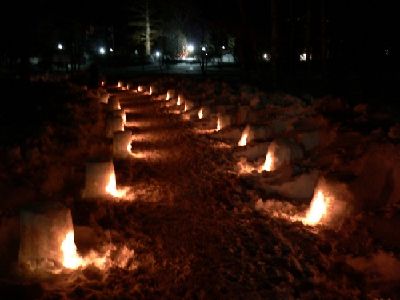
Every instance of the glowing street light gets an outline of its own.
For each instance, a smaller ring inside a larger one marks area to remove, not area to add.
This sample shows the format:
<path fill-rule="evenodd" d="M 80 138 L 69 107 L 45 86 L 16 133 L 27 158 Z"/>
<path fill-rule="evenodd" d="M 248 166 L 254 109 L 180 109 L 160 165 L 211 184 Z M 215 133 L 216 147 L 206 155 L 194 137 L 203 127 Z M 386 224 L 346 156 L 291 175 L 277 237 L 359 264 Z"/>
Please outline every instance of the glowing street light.
<path fill-rule="evenodd" d="M 161 54 L 160 51 L 156 51 L 155 53 L 156 57 L 160 57 Z"/>
<path fill-rule="evenodd" d="M 63 50 L 63 45 L 60 43 L 58 43 L 57 47 L 59 50 Z"/>
<path fill-rule="evenodd" d="M 106 49 L 104 47 L 100 47 L 98 51 L 99 51 L 99 54 L 104 55 L 106 53 Z"/>
<path fill-rule="evenodd" d="M 225 51 L 225 46 L 224 45 L 221 47 L 223 51 L 224 49 Z"/>
<path fill-rule="evenodd" d="M 113 48 L 109 48 L 110 53 L 111 52 L 114 52 L 114 49 Z"/>
<path fill-rule="evenodd" d="M 187 45 L 187 51 L 189 52 L 193 52 L 194 50 L 194 46 L 192 44 L 188 44 L 190 45 Z"/>
<path fill-rule="evenodd" d="M 206 47 L 204 46 L 202 46 L 201 50 L 204 51 L 206 51 Z"/>

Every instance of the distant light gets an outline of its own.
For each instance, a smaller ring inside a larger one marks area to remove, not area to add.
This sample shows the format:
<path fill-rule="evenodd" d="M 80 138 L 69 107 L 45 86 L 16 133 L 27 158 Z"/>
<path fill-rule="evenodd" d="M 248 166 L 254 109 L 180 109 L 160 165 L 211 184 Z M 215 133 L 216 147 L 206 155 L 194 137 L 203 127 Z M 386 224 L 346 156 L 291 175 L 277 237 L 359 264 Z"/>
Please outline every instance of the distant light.
<path fill-rule="evenodd" d="M 300 54 L 299 59 L 300 61 L 304 61 L 311 60 L 312 59 L 312 55 L 308 53 L 302 53 L 303 54 Z"/>
<path fill-rule="evenodd" d="M 202 46 L 201 50 L 204 51 L 206 51 L 206 47 L 204 46 Z"/>
<path fill-rule="evenodd" d="M 106 53 L 106 49 L 104 47 L 100 47 L 99 50 L 99 54 L 104 55 Z"/>
<path fill-rule="evenodd" d="M 59 50 L 63 50 L 63 45 L 60 43 L 58 43 L 57 47 Z"/>
<path fill-rule="evenodd" d="M 264 60 L 269 61 L 271 60 L 271 55 L 268 53 L 264 53 L 262 57 L 263 57 Z"/>
<path fill-rule="evenodd" d="M 113 48 L 109 48 L 110 53 L 111 52 L 114 52 Z"/>
<path fill-rule="evenodd" d="M 156 51 L 155 53 L 156 57 L 160 57 L 161 54 L 160 51 Z"/>
<path fill-rule="evenodd" d="M 225 51 L 225 46 L 224 45 L 221 47 L 223 51 L 224 49 Z"/>
<path fill-rule="evenodd" d="M 192 44 L 188 44 L 190 45 L 187 45 L 187 51 L 189 52 L 193 52 L 194 50 L 194 46 Z"/>

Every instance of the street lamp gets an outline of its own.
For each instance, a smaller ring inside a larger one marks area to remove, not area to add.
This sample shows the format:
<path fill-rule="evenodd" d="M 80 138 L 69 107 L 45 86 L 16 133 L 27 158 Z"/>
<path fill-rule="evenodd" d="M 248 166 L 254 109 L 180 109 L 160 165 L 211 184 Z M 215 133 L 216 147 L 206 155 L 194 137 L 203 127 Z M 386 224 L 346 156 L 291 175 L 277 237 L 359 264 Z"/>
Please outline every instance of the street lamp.
<path fill-rule="evenodd" d="M 57 47 L 59 50 L 63 50 L 63 46 L 60 42 L 59 44 L 58 42 Z"/>
<path fill-rule="evenodd" d="M 104 47 L 99 47 L 99 51 L 98 49 L 99 53 L 99 54 L 103 55 L 107 52 L 106 51 Z"/>
<path fill-rule="evenodd" d="M 192 44 L 188 44 L 190 45 L 187 45 L 187 51 L 189 52 L 193 52 L 194 50 L 194 46 Z"/>
<path fill-rule="evenodd" d="M 157 58 L 160 57 L 161 54 L 160 51 L 156 51 L 155 54 Z"/>

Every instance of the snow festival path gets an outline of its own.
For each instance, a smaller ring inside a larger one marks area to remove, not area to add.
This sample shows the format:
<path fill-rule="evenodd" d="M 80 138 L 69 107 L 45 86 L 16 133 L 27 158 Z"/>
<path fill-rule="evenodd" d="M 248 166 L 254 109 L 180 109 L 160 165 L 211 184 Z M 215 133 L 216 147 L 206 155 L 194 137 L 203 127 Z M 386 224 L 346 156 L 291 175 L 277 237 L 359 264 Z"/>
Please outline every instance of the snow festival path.
<path fill-rule="evenodd" d="M 352 290 L 352 279 L 333 269 L 338 266 L 329 262 L 330 245 L 302 228 L 302 224 L 288 224 L 279 220 L 267 219 L 254 212 L 248 205 L 238 206 L 233 204 L 248 198 L 237 177 L 225 171 L 231 162 L 229 149 L 217 148 L 211 140 L 195 135 L 190 125 L 180 120 L 179 115 L 168 115 L 159 101 L 152 101 L 150 95 L 121 96 L 121 105 L 127 112 L 127 124 L 133 133 L 132 151 L 135 155 L 131 162 L 123 161 L 116 162 L 117 184 L 132 186 L 135 199 L 131 202 L 119 202 L 112 206 L 112 216 L 106 227 L 111 228 L 112 239 L 126 244 L 134 249 L 138 268 L 134 271 L 111 269 L 105 280 L 79 285 L 79 295 L 97 295 L 100 291 L 102 297 L 125 297 L 148 299 L 250 299 L 286 298 L 290 295 L 321 295 L 339 298 Z M 339 287 L 335 282 L 343 277 L 347 277 Z M 74 291 L 69 297 L 76 297 Z"/>
<path fill-rule="evenodd" d="M 248 201 L 250 191 L 237 175 L 232 172 L 235 161 L 232 157 L 232 150 L 205 135 L 198 135 L 191 124 L 182 120 L 179 115 L 170 114 L 162 106 L 162 102 L 144 94 L 122 93 L 117 95 L 127 114 L 127 126 L 133 133 L 132 149 L 133 155 L 132 159 L 114 161 L 118 186 L 130 186 L 133 199 L 117 201 L 100 199 L 96 201 L 75 201 L 73 209 L 75 240 L 79 253 L 85 256 L 90 249 L 98 250 L 98 245 L 109 242 L 119 248 L 126 247 L 134 250 L 133 262 L 120 263 L 128 268 L 115 267 L 119 260 L 131 260 L 131 255 L 111 257 L 114 266 L 103 270 L 89 267 L 43 280 L 39 278 L 34 280 L 32 284 L 6 285 L 13 295 L 17 289 L 23 294 L 19 299 L 291 299 L 295 298 L 342 299 L 352 295 L 356 298 L 364 295 L 360 290 L 360 276 L 351 271 L 342 258 L 338 257 L 332 244 L 333 236 L 314 235 L 301 224 L 266 217 L 256 212 Z"/>

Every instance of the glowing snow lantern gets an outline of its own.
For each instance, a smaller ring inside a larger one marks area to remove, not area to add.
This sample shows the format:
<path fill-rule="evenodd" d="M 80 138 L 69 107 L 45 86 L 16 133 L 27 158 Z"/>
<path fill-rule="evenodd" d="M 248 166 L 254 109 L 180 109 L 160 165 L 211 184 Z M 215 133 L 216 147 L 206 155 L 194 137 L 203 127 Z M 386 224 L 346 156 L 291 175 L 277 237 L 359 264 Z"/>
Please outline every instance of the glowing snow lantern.
<path fill-rule="evenodd" d="M 31 207 L 22 211 L 20 215 L 21 216 L 20 225 L 20 244 L 18 261 L 20 265 L 27 267 L 32 271 L 45 271 L 56 272 L 62 268 L 76 269 L 80 264 L 80 259 L 76 251 L 76 247 L 74 241 L 74 230 L 70 210 L 58 203 L 54 202 L 45 202 Z"/>
<path fill-rule="evenodd" d="M 101 95 L 100 98 L 100 102 L 103 103 L 107 104 L 110 96 L 107 92 L 106 94 Z"/>
<path fill-rule="evenodd" d="M 113 96 L 109 98 L 108 105 L 108 110 L 110 111 L 117 110 L 121 109 L 121 108 L 118 98 L 117 98 L 114 96 Z"/>
<path fill-rule="evenodd" d="M 325 196 L 324 192 L 322 190 L 318 190 L 314 196 L 311 202 L 310 207 L 303 222 L 304 224 L 311 225 L 315 225 L 319 223 L 323 217 L 327 214 L 327 210 L 329 203 L 329 198 Z"/>
<path fill-rule="evenodd" d="M 121 81 L 118 81 L 117 86 L 118 88 L 122 88 L 122 84 L 123 85 Z"/>
<path fill-rule="evenodd" d="M 143 92 L 143 86 L 139 85 L 137 89 L 139 93 L 140 92 Z"/>
<path fill-rule="evenodd" d="M 112 111 L 112 116 L 114 117 L 118 117 L 122 118 L 124 126 L 126 123 L 126 114 L 124 109 L 118 109 L 120 110 L 116 110 Z"/>
<path fill-rule="evenodd" d="M 198 117 L 200 120 L 203 119 L 203 108 L 200 108 L 199 112 L 198 110 Z"/>
<path fill-rule="evenodd" d="M 269 145 L 264 165 L 262 166 L 262 170 L 267 171 L 274 171 L 281 168 L 281 167 L 289 164 L 295 160 L 302 158 L 303 154 L 302 149 L 298 145 L 291 141 L 283 139 L 279 139 L 274 141 Z"/>
<path fill-rule="evenodd" d="M 231 122 L 230 116 L 228 115 L 224 115 L 220 113 L 219 113 L 217 117 L 217 129 L 215 130 L 219 131 L 222 130 L 222 129 L 230 126 Z"/>
<path fill-rule="evenodd" d="M 177 105 L 180 106 L 181 105 L 183 101 L 181 95 L 178 95 Z"/>
<path fill-rule="evenodd" d="M 253 137 L 252 138 L 252 133 L 251 129 L 249 125 L 247 125 L 244 129 L 242 133 L 241 138 L 238 143 L 238 146 L 246 146 L 249 141 L 250 143 L 250 141 Z"/>
<path fill-rule="evenodd" d="M 169 90 L 167 90 L 166 99 L 167 101 L 173 98 L 175 94 L 175 91 L 171 89 Z"/>
<path fill-rule="evenodd" d="M 124 122 L 122 117 L 108 117 L 106 121 L 106 137 L 108 138 L 112 138 L 115 132 L 122 131 L 124 131 Z"/>
<path fill-rule="evenodd" d="M 117 132 L 114 134 L 113 141 L 113 153 L 114 157 L 119 158 L 126 158 L 130 156 L 131 154 L 131 149 L 132 135 L 131 131 L 124 131 L 122 132 Z"/>
<path fill-rule="evenodd" d="M 116 193 L 116 179 L 115 175 L 113 162 L 107 161 L 109 162 L 95 162 L 86 164 L 86 173 L 85 188 L 83 192 L 83 198 L 107 197 Z"/>
<path fill-rule="evenodd" d="M 150 85 L 149 91 L 149 95 L 152 95 L 153 91 L 152 85 L 151 87 Z"/>

